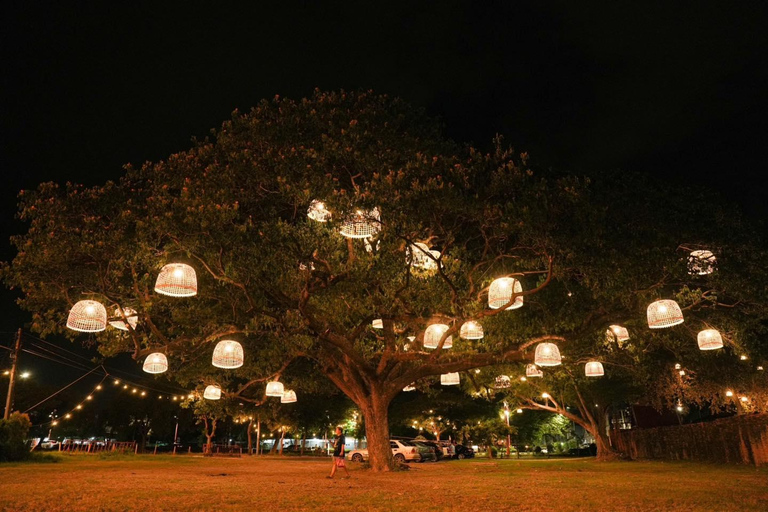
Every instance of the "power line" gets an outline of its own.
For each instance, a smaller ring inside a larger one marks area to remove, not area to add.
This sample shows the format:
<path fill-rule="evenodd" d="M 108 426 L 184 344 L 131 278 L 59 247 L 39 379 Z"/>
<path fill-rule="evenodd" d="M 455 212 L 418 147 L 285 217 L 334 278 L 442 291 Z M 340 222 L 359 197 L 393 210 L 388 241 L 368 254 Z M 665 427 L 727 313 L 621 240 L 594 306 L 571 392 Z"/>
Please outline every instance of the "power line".
<path fill-rule="evenodd" d="M 78 364 L 77 366 L 74 365 L 55 358 L 48 355 L 39 353 L 25 348 L 21 351 L 32 355 L 44 359 L 63 365 L 79 370 L 88 370 L 88 368 Z"/>
<path fill-rule="evenodd" d="M 93 361 L 83 356 L 71 351 L 52 343 L 38 337 L 32 335 L 28 333 L 24 333 L 24 335 L 35 340 L 43 343 L 78 358 L 88 362 L 89 365 L 94 363 Z"/>
<path fill-rule="evenodd" d="M 42 346 L 32 343 L 28 343 L 27 346 L 30 346 L 38 350 L 40 350 L 53 356 L 57 358 L 62 361 L 66 361 L 74 365 L 80 366 L 86 369 L 90 369 L 91 365 L 95 364 L 92 360 L 88 366 L 80 362 L 70 358 L 63 356 L 56 352 Z"/>
<path fill-rule="evenodd" d="M 63 391 L 81 380 L 92 373 L 96 370 L 100 368 L 103 370 L 103 366 L 98 366 L 62 388 L 57 391 L 48 397 L 29 408 L 23 412 L 27 413 L 38 406 L 54 397 Z M 102 381 L 108 377 L 105 375 L 102 380 Z"/>

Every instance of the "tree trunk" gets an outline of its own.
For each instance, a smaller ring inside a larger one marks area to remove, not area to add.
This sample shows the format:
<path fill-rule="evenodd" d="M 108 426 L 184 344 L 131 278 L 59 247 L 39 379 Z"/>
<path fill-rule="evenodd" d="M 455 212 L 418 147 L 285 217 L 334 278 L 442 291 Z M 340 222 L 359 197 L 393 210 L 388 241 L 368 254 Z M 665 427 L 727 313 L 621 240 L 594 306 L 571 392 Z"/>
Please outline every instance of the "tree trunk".
<path fill-rule="evenodd" d="M 248 423 L 247 430 L 247 451 L 249 455 L 252 455 L 252 426 L 253 422 L 252 420 Z"/>
<path fill-rule="evenodd" d="M 213 435 L 206 434 L 207 441 L 204 454 L 205 453 L 210 454 L 212 453 L 212 441 Z"/>
<path fill-rule="evenodd" d="M 300 455 L 303 456 L 304 456 L 305 448 L 306 434 L 302 432 L 301 449 Z"/>
<path fill-rule="evenodd" d="M 362 410 L 364 418 L 368 452 L 370 466 L 372 470 L 377 472 L 390 471 L 393 466 L 393 460 L 392 451 L 390 445 L 390 437 L 388 421 L 388 409 L 390 401 L 379 395 L 372 393 L 367 402 L 363 404 L 358 403 Z"/>

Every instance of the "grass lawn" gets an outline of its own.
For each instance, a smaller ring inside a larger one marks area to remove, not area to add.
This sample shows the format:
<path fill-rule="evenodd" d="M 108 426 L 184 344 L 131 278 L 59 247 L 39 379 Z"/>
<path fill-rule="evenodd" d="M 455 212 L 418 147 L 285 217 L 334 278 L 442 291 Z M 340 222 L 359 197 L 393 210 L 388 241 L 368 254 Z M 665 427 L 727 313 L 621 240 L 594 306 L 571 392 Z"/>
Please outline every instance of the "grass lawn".
<path fill-rule="evenodd" d="M 185 510 L 246 510 L 250 511 L 295 510 L 462 510 L 483 512 L 501 510 L 610 510 L 629 511 L 684 510 L 689 511 L 768 510 L 768 469 L 683 463 L 639 462 L 597 463 L 590 459 L 568 460 L 513 460 L 491 461 L 484 459 L 416 464 L 409 471 L 375 474 L 350 463 L 351 480 L 326 480 L 331 462 L 314 458 L 245 457 L 241 459 L 209 458 L 186 456 L 126 456 L 112 459 L 86 455 L 67 455 L 56 463 L 0 464 L 0 510 L 68 511 L 121 510 Z"/>

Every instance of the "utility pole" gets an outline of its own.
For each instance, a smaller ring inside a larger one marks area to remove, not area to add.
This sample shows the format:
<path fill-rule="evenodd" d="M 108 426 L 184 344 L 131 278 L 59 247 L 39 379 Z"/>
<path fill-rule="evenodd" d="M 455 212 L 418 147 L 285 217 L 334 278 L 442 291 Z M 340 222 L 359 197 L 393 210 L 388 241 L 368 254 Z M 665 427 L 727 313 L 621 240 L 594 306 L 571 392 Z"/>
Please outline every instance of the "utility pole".
<path fill-rule="evenodd" d="M 12 364 L 7 394 L 6 404 L 3 419 L 5 420 L 9 419 L 11 411 L 13 399 L 13 393 L 18 364 L 18 361 L 21 349 L 22 329 L 18 329 L 14 352 L 12 358 Z"/>

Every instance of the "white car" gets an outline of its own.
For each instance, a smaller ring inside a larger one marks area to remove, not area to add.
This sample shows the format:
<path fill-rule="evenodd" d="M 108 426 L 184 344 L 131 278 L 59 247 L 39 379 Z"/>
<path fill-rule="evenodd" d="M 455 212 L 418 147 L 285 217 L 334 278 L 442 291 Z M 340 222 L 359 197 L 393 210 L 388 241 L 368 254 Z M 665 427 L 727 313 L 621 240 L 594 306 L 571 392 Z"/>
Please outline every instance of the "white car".
<path fill-rule="evenodd" d="M 393 456 L 396 461 L 401 462 L 420 461 L 421 457 L 416 447 L 408 441 L 402 440 L 390 440 L 390 446 L 392 450 Z M 347 454 L 347 458 L 354 462 L 362 462 L 368 459 L 368 449 L 357 449 L 351 451 Z"/>

